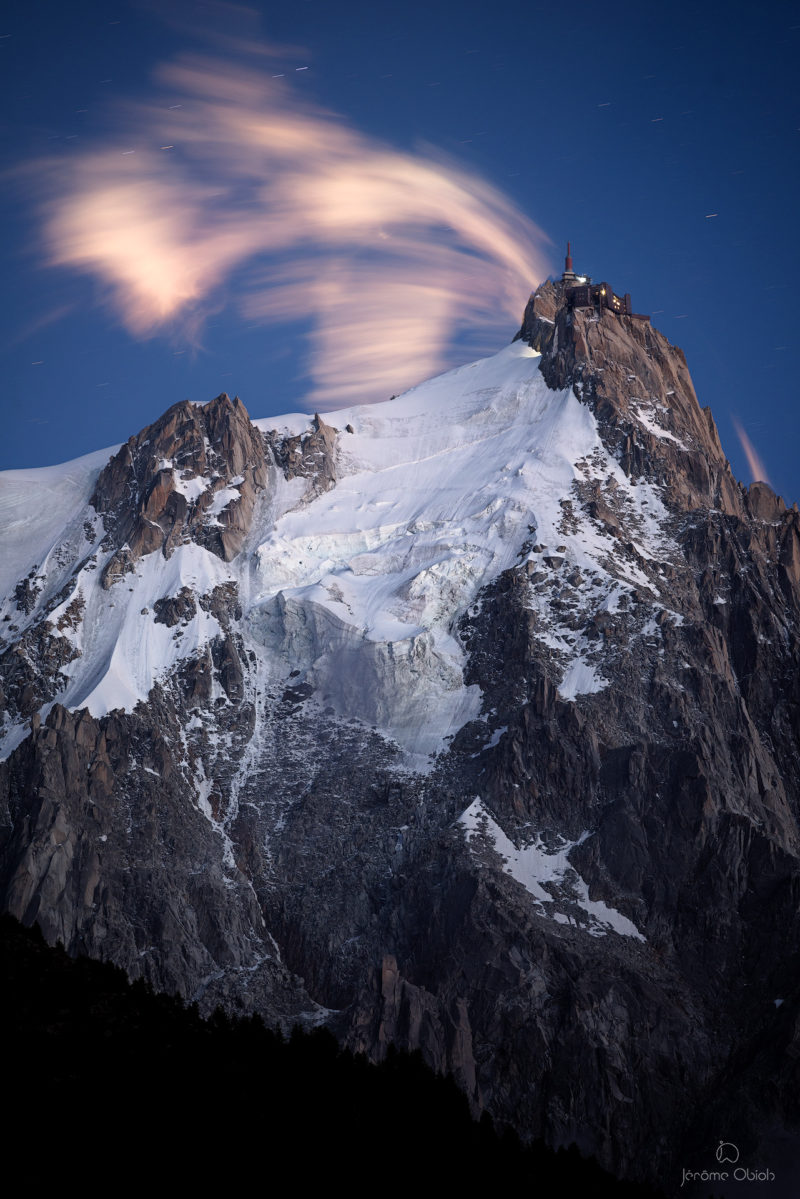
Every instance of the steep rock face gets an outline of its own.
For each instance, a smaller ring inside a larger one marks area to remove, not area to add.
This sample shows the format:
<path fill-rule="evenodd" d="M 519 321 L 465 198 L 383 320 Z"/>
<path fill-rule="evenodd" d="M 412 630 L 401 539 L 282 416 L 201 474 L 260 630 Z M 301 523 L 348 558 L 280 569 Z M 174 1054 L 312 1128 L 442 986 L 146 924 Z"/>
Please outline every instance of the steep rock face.
<path fill-rule="evenodd" d="M 287 479 L 305 477 L 311 480 L 313 494 L 319 494 L 333 487 L 336 481 L 336 460 L 335 449 L 338 430 L 327 424 L 319 415 L 315 413 L 311 429 L 292 436 L 281 437 L 272 429 L 268 434 L 268 440 Z"/>
<path fill-rule="evenodd" d="M 150 696 L 148 723 L 119 714 L 98 723 L 85 710 L 74 715 L 56 705 L 44 724 L 35 716 L 33 731 L 11 763 L 0 764 L 0 782 L 5 860 L 15 863 L 6 880 L 5 909 L 27 924 L 37 921 L 49 942 L 60 941 L 74 951 L 110 960 L 124 967 L 131 978 L 145 977 L 161 989 L 198 1002 L 208 1012 L 221 1001 L 241 1011 L 272 1010 L 277 1018 L 294 1018 L 301 1009 L 313 1017 L 316 1008 L 301 983 L 285 967 L 267 932 L 252 886 L 231 861 L 226 863 L 224 843 L 208 835 L 208 815 L 186 796 L 194 791 L 193 754 L 180 758 L 175 751 L 182 744 L 174 707 L 157 694 Z"/>
<path fill-rule="evenodd" d="M 678 508 L 718 507 L 731 514 L 742 514 L 740 492 L 721 447 L 710 409 L 700 409 L 682 350 L 673 346 L 647 321 L 617 315 L 605 308 L 568 308 L 561 282 L 548 281 L 530 296 L 518 336 L 543 354 L 542 370 L 551 388 L 572 386 L 597 416 L 606 443 L 618 456 L 627 475 L 635 477 L 644 476 L 663 485 L 670 503 Z"/>
<path fill-rule="evenodd" d="M 267 474 L 262 437 L 255 430 L 241 401 L 223 394 L 203 407 L 186 401 L 175 405 L 159 420 L 123 445 L 99 476 L 91 501 L 118 549 L 103 571 L 104 586 L 110 586 L 124 575 L 142 555 L 161 549 L 166 558 L 185 539 L 194 539 L 228 562 L 240 551 L 251 520 L 257 494 L 266 486 Z"/>
<path fill-rule="evenodd" d="M 201 410 L 179 405 L 120 451 L 100 477 L 82 522 L 101 515 L 59 577 L 43 562 L 15 583 L 4 685 L 32 727 L 0 767 L 0 882 L 5 906 L 76 952 L 83 949 L 191 998 L 260 1010 L 270 1019 L 326 1020 L 349 1045 L 380 1058 L 389 1043 L 415 1049 L 458 1079 L 474 1106 L 554 1144 L 575 1141 L 621 1175 L 648 1177 L 681 1195 L 681 1168 L 712 1168 L 718 1140 L 734 1140 L 748 1165 L 780 1158 L 783 1182 L 797 1169 L 800 993 L 800 517 L 761 483 L 744 490 L 732 478 L 709 414 L 698 407 L 683 355 L 645 322 L 566 306 L 559 284 L 545 284 L 530 300 L 517 346 L 372 409 L 351 410 L 302 429 L 250 425 L 242 408 L 223 398 Z M 25 660 L 36 658 L 68 679 L 22 698 Z M 130 611 L 107 654 L 91 653 L 91 621 L 109 624 Z M 242 496 L 223 531 L 207 522 L 227 488 Z M 140 672 L 136 652 L 120 657 L 123 639 L 158 650 L 158 668 Z M 126 544 L 131 566 L 106 588 L 93 582 Z M 109 680 L 125 668 L 139 689 L 109 705 Z"/>
<path fill-rule="evenodd" d="M 552 664 L 536 646 L 535 632 L 520 646 L 527 606 L 524 588 L 513 574 L 500 585 L 470 630 L 475 668 L 503 661 L 505 673 L 494 672 L 492 698 L 507 729 L 487 764 L 481 791 L 496 820 L 524 843 L 526 828 L 551 830 L 576 844 L 569 860 L 589 883 L 591 898 L 604 901 L 635 922 L 647 940 L 609 968 L 618 946 L 599 959 L 583 950 L 564 993 L 556 985 L 565 975 L 550 964 L 542 972 L 540 995 L 528 1007 L 543 1041 L 525 1059 L 549 1062 L 542 1081 L 558 1087 L 567 1073 L 563 1042 L 586 1037 L 583 991 L 614 1006 L 615 1020 L 588 1035 L 610 1057 L 597 1076 L 583 1063 L 580 1098 L 603 1095 L 592 1116 L 573 1101 L 559 1112 L 547 1089 L 528 1118 L 554 1136 L 572 1135 L 629 1101 L 637 1111 L 635 1135 L 646 1134 L 626 1162 L 629 1146 L 615 1165 L 631 1169 L 648 1142 L 707 1154 L 723 1130 L 752 1154 L 777 1111 L 796 1122 L 796 1065 L 790 1057 L 773 1076 L 774 1091 L 766 1108 L 749 1078 L 748 1047 L 781 1023 L 783 1002 L 797 1002 L 798 793 L 797 591 L 788 604 L 777 578 L 757 584 L 779 529 L 748 526 L 748 560 L 720 552 L 719 527 L 735 542 L 742 534 L 741 522 L 716 514 L 714 535 L 689 526 L 683 536 L 688 568 L 670 582 L 666 606 L 636 634 L 636 610 L 615 614 L 608 638 L 625 631 L 618 647 L 608 644 L 606 662 L 613 686 L 569 704 L 561 703 Z M 740 1055 L 736 1105 L 729 1103 L 731 1057 Z M 554 989 L 568 1002 L 568 1016 L 553 1003 Z M 681 1093 L 688 1122 L 679 1107 L 664 1097 Z M 749 655 L 767 655 L 753 671 Z M 516 643 L 507 651 L 496 642 L 513 637 Z M 528 958 L 535 938 L 523 937 Z"/>

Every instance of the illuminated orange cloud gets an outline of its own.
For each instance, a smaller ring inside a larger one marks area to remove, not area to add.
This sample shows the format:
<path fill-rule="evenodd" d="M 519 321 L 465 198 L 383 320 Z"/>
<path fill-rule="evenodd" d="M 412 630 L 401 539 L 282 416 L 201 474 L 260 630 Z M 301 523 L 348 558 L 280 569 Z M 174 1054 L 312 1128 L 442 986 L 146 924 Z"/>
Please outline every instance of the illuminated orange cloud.
<path fill-rule="evenodd" d="M 357 133 L 340 119 L 300 101 L 282 80 L 270 78 L 267 68 L 243 69 L 241 62 L 190 54 L 158 70 L 165 99 L 129 111 L 117 144 L 76 158 L 56 175 L 44 172 L 50 190 L 44 206 L 46 250 L 50 263 L 86 271 L 103 283 L 121 319 L 132 334 L 142 338 L 175 326 L 194 330 L 226 290 L 235 291 L 243 317 L 274 322 L 310 316 L 316 327 L 309 363 L 313 386 L 308 402 L 319 407 L 379 399 L 453 363 L 453 339 L 464 332 L 483 333 L 482 350 L 508 337 L 533 286 L 548 272 L 541 233 L 499 191 L 465 170 L 424 155 L 404 154 Z"/>
<path fill-rule="evenodd" d="M 769 477 L 761 459 L 742 426 L 736 418 L 732 416 L 732 421 L 746 457 L 753 481 L 760 480 L 771 485 Z"/>

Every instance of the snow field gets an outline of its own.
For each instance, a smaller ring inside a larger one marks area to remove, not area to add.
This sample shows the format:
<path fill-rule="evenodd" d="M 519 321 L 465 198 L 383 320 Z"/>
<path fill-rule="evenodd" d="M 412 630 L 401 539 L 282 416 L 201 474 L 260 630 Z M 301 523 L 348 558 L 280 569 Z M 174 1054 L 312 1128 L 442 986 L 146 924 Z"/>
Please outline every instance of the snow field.
<path fill-rule="evenodd" d="M 539 372 L 539 354 L 518 341 L 495 356 L 445 374 L 385 403 L 331 413 L 325 419 L 341 430 L 349 423 L 356 432 L 340 436 L 339 478 L 334 489 L 280 516 L 256 551 L 256 581 L 251 588 L 250 630 L 277 668 L 304 671 L 324 700 L 344 715 L 355 715 L 382 729 L 415 755 L 433 754 L 459 726 L 480 713 L 480 693 L 463 685 L 464 653 L 453 635 L 457 622 L 485 585 L 518 561 L 532 523 L 550 530 L 561 515 L 558 501 L 568 493 L 576 473 L 572 462 L 600 445 L 593 417 L 569 391 L 551 392 Z M 282 422 L 256 422 L 262 429 L 284 427 Z"/>
<path fill-rule="evenodd" d="M 168 560 L 159 552 L 147 556 L 106 592 L 99 582 L 105 559 L 85 538 L 82 524 L 99 520 L 87 502 L 109 450 L 51 469 L 0 474 L 0 515 L 5 515 L 3 571 L 7 592 L 35 564 L 42 579 L 41 602 L 58 594 L 83 562 L 65 599 L 49 618 L 52 628 L 78 598 L 83 606 L 80 628 L 62 628 L 80 654 L 64 670 L 69 682 L 56 699 L 70 708 L 87 707 L 97 717 L 115 708 L 130 710 L 181 660 L 195 656 L 221 631 L 215 619 L 201 609 L 173 629 L 153 620 L 154 603 L 187 587 L 198 597 L 224 582 L 237 582 L 244 613 L 243 633 L 258 656 L 260 685 L 270 685 L 294 672 L 313 686 L 316 700 L 346 718 L 361 719 L 401 744 L 415 768 L 426 769 L 449 737 L 481 711 L 480 689 L 463 684 L 464 653 L 455 635 L 458 622 L 485 586 L 511 566 L 549 560 L 586 577 L 574 592 L 587 611 L 614 607 L 626 589 L 654 590 L 636 561 L 614 559 L 619 543 L 578 507 L 565 526 L 565 512 L 576 483 L 610 479 L 630 510 L 637 550 L 643 559 L 662 552 L 664 511 L 655 487 L 632 483 L 602 445 L 592 412 L 570 390 L 550 391 L 539 371 L 539 354 L 517 341 L 494 356 L 447 373 L 387 402 L 329 413 L 326 420 L 339 429 L 336 487 L 320 495 L 309 491 L 306 479 L 285 480 L 276 467 L 244 551 L 230 564 L 192 543 L 179 546 Z M 553 573 L 546 587 L 531 588 L 529 602 L 539 618 L 534 635 L 553 650 L 562 673 L 561 698 L 571 700 L 607 686 L 594 647 L 556 616 L 550 600 L 561 584 Z M 307 415 L 255 421 L 258 428 L 296 434 L 309 428 Z M 213 498 L 212 521 L 238 495 L 236 478 Z M 188 499 L 197 499 L 210 480 L 180 480 Z M 38 616 L 20 616 L 12 595 L 4 605 L 23 629 Z"/>

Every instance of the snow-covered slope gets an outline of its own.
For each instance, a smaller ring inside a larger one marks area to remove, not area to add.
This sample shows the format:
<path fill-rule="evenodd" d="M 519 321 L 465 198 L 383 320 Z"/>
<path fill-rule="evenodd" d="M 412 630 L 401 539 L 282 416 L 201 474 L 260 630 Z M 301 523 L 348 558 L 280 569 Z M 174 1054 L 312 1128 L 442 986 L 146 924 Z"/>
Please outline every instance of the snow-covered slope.
<path fill-rule="evenodd" d="M 83 514 L 98 474 L 117 447 L 94 452 L 57 466 L 0 472 L 0 589 L 0 594 L 5 595 L 34 567 L 41 571 L 47 570 L 49 552 L 63 541 L 65 532 Z"/>
<path fill-rule="evenodd" d="M 482 707 L 480 690 L 463 682 L 464 655 L 456 627 L 484 586 L 512 565 L 542 560 L 581 576 L 586 600 L 614 605 L 625 586 L 650 586 L 634 563 L 614 559 L 615 539 L 588 520 L 565 520 L 565 506 L 575 480 L 611 479 L 626 503 L 645 556 L 662 544 L 659 497 L 647 483 L 634 486 L 602 446 L 593 415 L 570 390 L 552 391 L 543 381 L 536 352 L 519 340 L 496 355 L 445 374 L 383 404 L 339 411 L 329 417 L 339 431 L 335 486 L 321 495 L 309 490 L 307 478 L 285 479 L 273 465 L 268 500 L 262 503 L 243 552 L 228 563 L 195 542 L 178 545 L 170 557 L 150 552 L 111 590 L 101 585 L 104 552 L 90 552 L 78 531 L 98 518 L 85 499 L 106 452 L 45 472 L 11 472 L 0 479 L 6 506 L 19 503 L 34 483 L 50 492 L 25 540 L 10 526 L 7 571 L 10 585 L 33 554 L 42 591 L 35 609 L 24 616 L 5 601 L 17 629 L 25 627 L 84 558 L 61 604 L 47 613 L 55 634 L 71 642 L 62 687 L 52 700 L 100 716 L 115 708 L 131 709 L 182 659 L 197 656 L 221 631 L 210 612 L 197 607 L 177 631 L 153 619 L 154 604 L 188 591 L 202 596 L 221 584 L 236 583 L 246 619 L 243 628 L 258 657 L 262 684 L 300 674 L 324 706 L 380 729 L 412 754 L 418 767 Z M 564 699 L 606 685 L 582 644 L 542 606 L 539 634 L 562 662 Z M 264 435 L 301 436 L 309 418 L 300 415 L 254 422 Z M 206 488 L 205 480 L 179 480 L 176 486 L 192 505 Z M 6 728 L 6 754 L 17 743 L 23 730 Z M 56 569 L 51 572 L 46 554 L 60 539 Z M 230 487 L 217 494 L 229 500 L 239 493 Z"/>
<path fill-rule="evenodd" d="M 590 451 L 597 441 L 591 418 L 570 393 L 549 392 L 538 371 L 538 355 L 518 342 L 498 354 L 435 379 L 385 404 L 337 412 L 328 417 L 336 427 L 355 429 L 341 437 L 337 487 L 283 515 L 256 550 L 250 597 L 250 628 L 278 669 L 308 671 L 323 702 L 386 730 L 413 752 L 428 753 L 481 709 L 479 692 L 462 684 L 463 653 L 453 631 L 483 585 L 519 559 L 530 530 L 535 495 L 543 523 L 554 524 L 558 499 L 572 483 L 572 456 Z M 262 428 L 283 428 L 284 421 L 258 422 Z"/>
<path fill-rule="evenodd" d="M 427 754 L 480 710 L 480 694 L 462 684 L 463 655 L 453 628 L 484 585 L 509 567 L 529 559 L 534 538 L 555 555 L 557 548 L 572 567 L 597 574 L 596 587 L 612 577 L 598 565 L 614 544 L 587 523 L 565 532 L 563 506 L 577 477 L 612 475 L 642 516 L 642 537 L 658 535 L 659 499 L 647 485 L 635 489 L 603 448 L 593 417 L 568 388 L 558 393 L 548 389 L 539 371 L 539 354 L 517 341 L 494 356 L 447 373 L 385 404 L 339 411 L 328 418 L 338 427 L 355 429 L 341 439 L 339 483 L 312 504 L 287 512 L 257 549 L 250 626 L 283 667 L 309 671 L 327 703 L 385 729 L 410 749 Z M 596 689 L 603 684 L 560 630 L 546 623 L 541 634 L 574 659 L 565 665 L 565 697 Z M 256 422 L 264 429 L 298 432 L 284 420 Z M 630 566 L 625 569 L 632 584 L 648 582 Z"/>

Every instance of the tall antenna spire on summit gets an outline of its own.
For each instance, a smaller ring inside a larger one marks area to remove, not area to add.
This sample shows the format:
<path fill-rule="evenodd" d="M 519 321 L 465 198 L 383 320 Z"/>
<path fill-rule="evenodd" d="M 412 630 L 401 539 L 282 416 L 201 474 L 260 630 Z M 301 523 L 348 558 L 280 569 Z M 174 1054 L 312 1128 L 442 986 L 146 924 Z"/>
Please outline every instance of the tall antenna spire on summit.
<path fill-rule="evenodd" d="M 580 279 L 575 273 L 573 269 L 573 260 L 571 254 L 571 244 L 569 240 L 567 243 L 567 251 L 565 259 L 565 268 L 562 277 L 562 283 L 568 286 L 573 286 L 579 282 L 584 280 Z"/>

